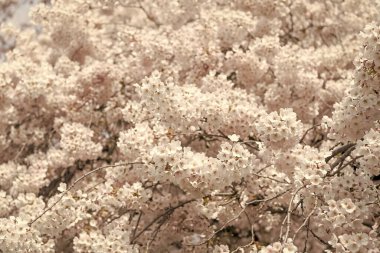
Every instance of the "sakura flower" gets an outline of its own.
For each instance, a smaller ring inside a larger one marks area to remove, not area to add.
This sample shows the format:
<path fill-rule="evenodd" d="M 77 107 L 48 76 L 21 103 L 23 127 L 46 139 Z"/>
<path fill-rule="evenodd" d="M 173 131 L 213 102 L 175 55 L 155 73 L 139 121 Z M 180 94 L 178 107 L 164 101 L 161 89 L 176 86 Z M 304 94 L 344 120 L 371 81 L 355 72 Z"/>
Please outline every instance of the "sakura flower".
<path fill-rule="evenodd" d="M 283 249 L 283 253 L 296 253 L 297 251 L 297 247 L 291 242 L 289 243 L 287 243 L 285 247 Z"/>
<path fill-rule="evenodd" d="M 231 135 L 229 135 L 228 138 L 233 142 L 238 142 L 240 140 L 240 136 L 235 134 Z"/>
<path fill-rule="evenodd" d="M 314 185 L 320 185 L 322 183 L 323 179 L 321 177 L 317 175 L 314 175 L 309 178 L 311 184 Z"/>
<path fill-rule="evenodd" d="M 346 211 L 348 213 L 352 213 L 356 210 L 356 206 L 352 201 L 352 199 L 347 198 L 342 200 L 341 199 L 340 205 L 344 211 Z"/>

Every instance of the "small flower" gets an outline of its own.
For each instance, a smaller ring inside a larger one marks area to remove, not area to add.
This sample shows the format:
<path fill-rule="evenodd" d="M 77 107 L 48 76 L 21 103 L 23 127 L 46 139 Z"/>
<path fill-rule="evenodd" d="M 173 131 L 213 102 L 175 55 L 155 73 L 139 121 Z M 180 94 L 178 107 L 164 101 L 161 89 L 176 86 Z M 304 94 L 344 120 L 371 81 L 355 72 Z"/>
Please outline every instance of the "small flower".
<path fill-rule="evenodd" d="M 279 252 L 280 251 L 282 246 L 280 242 L 275 242 L 272 246 L 274 250 L 278 251 Z"/>
<path fill-rule="evenodd" d="M 66 188 L 66 184 L 64 183 L 60 183 L 59 187 L 56 189 L 60 192 L 65 192 L 67 187 Z"/>
<path fill-rule="evenodd" d="M 340 214 L 336 216 L 335 219 L 334 225 L 335 227 L 340 226 L 346 222 L 346 217 L 344 215 Z"/>
<path fill-rule="evenodd" d="M 365 233 L 359 233 L 354 236 L 357 238 L 355 238 L 358 243 L 362 245 L 367 245 L 368 243 L 368 235 Z"/>
<path fill-rule="evenodd" d="M 321 177 L 317 175 L 314 175 L 309 178 L 311 184 L 314 185 L 320 185 L 322 182 L 323 181 Z"/>
<path fill-rule="evenodd" d="M 348 213 L 353 213 L 355 211 L 356 207 L 356 206 L 352 201 L 351 199 L 347 198 L 345 199 L 343 199 L 340 204 L 343 209 Z"/>
<path fill-rule="evenodd" d="M 193 234 L 191 235 L 184 238 L 184 239 L 188 244 L 193 245 L 197 245 L 202 242 L 203 238 L 205 238 L 205 235 L 201 234 Z"/>
<path fill-rule="evenodd" d="M 238 142 L 240 140 L 240 136 L 235 134 L 231 134 L 233 135 L 229 135 L 228 138 L 233 142 Z"/>
<path fill-rule="evenodd" d="M 351 237 L 347 234 L 344 234 L 339 236 L 339 240 L 343 246 L 347 247 L 350 241 Z"/>
<path fill-rule="evenodd" d="M 339 240 L 337 236 L 334 234 L 333 234 L 330 241 L 327 242 L 334 247 L 338 244 Z"/>
<path fill-rule="evenodd" d="M 335 200 L 328 200 L 327 202 L 329 206 L 329 208 L 330 210 L 335 209 L 337 208 L 337 204 Z"/>
<path fill-rule="evenodd" d="M 297 247 L 293 244 L 289 244 L 285 246 L 283 250 L 283 253 L 296 253 L 297 251 Z"/>
<path fill-rule="evenodd" d="M 351 241 L 348 246 L 347 248 L 349 251 L 354 253 L 359 251 L 361 247 L 360 246 L 357 242 L 353 241 Z"/>
<path fill-rule="evenodd" d="M 90 226 L 92 227 L 96 227 L 97 225 L 97 221 L 95 220 L 91 220 L 89 223 Z"/>
<path fill-rule="evenodd" d="M 229 253 L 230 251 L 227 245 L 218 245 L 214 248 L 213 253 Z"/>

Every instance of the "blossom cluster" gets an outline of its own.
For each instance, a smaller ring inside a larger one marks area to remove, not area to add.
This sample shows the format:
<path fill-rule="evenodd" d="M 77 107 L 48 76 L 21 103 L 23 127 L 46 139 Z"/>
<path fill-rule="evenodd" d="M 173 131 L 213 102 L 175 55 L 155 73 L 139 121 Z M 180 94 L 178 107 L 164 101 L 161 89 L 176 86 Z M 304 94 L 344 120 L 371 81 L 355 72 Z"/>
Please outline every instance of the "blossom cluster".
<path fill-rule="evenodd" d="M 3 22 L 0 29 L 0 252 L 125 253 L 149 252 L 280 253 L 310 252 L 345 253 L 380 253 L 380 205 L 378 181 L 380 177 L 380 2 L 371 0 L 320 1 L 310 0 L 71 0 L 39 1 L 30 11 L 30 25 L 19 27 Z M 0 10 L 11 10 L 15 0 L 0 0 Z"/>

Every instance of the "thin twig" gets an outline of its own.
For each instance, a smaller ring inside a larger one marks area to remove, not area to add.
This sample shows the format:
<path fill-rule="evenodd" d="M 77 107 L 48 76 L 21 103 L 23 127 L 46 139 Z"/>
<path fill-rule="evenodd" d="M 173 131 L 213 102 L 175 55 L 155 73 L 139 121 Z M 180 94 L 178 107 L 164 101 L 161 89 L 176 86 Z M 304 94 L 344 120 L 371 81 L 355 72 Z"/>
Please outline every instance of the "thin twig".
<path fill-rule="evenodd" d="M 146 252 L 149 252 L 150 245 L 153 243 L 160 229 L 163 225 L 167 219 L 168 219 L 170 214 L 168 214 L 162 217 L 165 218 L 160 222 L 159 222 L 158 226 L 155 230 L 152 237 L 147 244 Z"/>
<path fill-rule="evenodd" d="M 247 213 L 245 209 L 244 212 L 244 213 L 250 226 L 251 230 L 251 240 L 248 244 L 241 246 L 237 247 L 236 249 L 231 252 L 232 253 L 234 253 L 241 249 L 247 248 L 248 247 L 254 243 L 255 241 L 254 227 L 253 224 L 250 219 L 248 214 Z"/>
<path fill-rule="evenodd" d="M 315 201 L 314 206 L 312 210 L 306 218 L 302 225 L 298 228 L 294 234 L 293 239 L 294 242 L 296 236 L 303 227 L 306 226 L 307 222 L 308 222 L 315 211 L 317 207 L 318 202 L 318 198 L 316 197 L 315 196 Z"/>
<path fill-rule="evenodd" d="M 158 27 L 161 25 L 159 21 L 152 15 L 150 14 L 142 4 L 141 1 L 139 1 L 137 2 L 138 6 L 126 5 L 120 3 L 121 6 L 128 8 L 136 8 L 141 10 L 145 15 L 147 19 L 153 23 L 154 23 L 155 26 Z"/>
<path fill-rule="evenodd" d="M 258 203 L 267 202 L 277 198 L 283 195 L 291 190 L 291 188 L 289 188 L 289 189 L 274 196 L 266 199 L 258 199 L 247 202 L 246 201 L 246 206 L 250 205 L 254 205 Z"/>
<path fill-rule="evenodd" d="M 294 208 L 293 208 L 292 212 L 295 212 L 293 211 L 297 210 L 297 209 L 301 204 L 301 209 L 303 209 L 303 207 L 302 207 L 304 199 L 300 199 Z"/>
<path fill-rule="evenodd" d="M 66 194 L 78 183 L 90 175 L 104 169 L 109 168 L 124 166 L 132 165 L 137 164 L 144 164 L 141 162 L 135 162 L 131 163 L 126 163 L 113 165 L 109 165 L 101 167 L 95 169 L 90 171 L 91 172 L 86 173 L 79 178 L 69 187 L 63 192 L 62 192 L 60 197 L 54 203 L 48 207 L 39 215 L 28 224 L 30 226 L 34 223 L 50 210 L 59 203 Z"/>
<path fill-rule="evenodd" d="M 306 130 L 302 137 L 301 138 L 299 142 L 299 143 L 303 143 L 303 141 L 307 134 L 312 130 L 319 126 L 320 126 L 320 124 L 316 124 L 318 125 L 315 125 Z"/>
<path fill-rule="evenodd" d="M 256 173 L 258 174 L 267 168 L 272 166 L 272 164 L 270 164 L 262 168 L 257 172 Z"/>
<path fill-rule="evenodd" d="M 245 203 L 245 205 L 241 205 L 242 209 L 237 215 L 232 218 L 222 225 L 222 227 L 217 230 L 210 236 L 205 240 L 202 242 L 198 244 L 192 244 L 187 246 L 199 246 L 207 243 L 212 239 L 219 233 L 227 227 L 227 225 L 234 221 L 240 217 L 242 213 L 245 213 L 246 216 L 248 221 L 251 226 L 251 231 L 252 239 L 250 243 L 244 246 L 241 246 L 236 249 L 237 250 L 240 248 L 244 248 L 249 246 L 253 244 L 254 242 L 254 238 L 253 223 L 251 222 L 249 217 L 246 211 L 246 208 L 252 203 L 257 200 L 254 200 L 249 203 Z M 259 202 L 263 202 L 272 200 L 282 195 L 291 190 L 292 189 L 289 189 L 273 197 L 263 200 L 258 200 Z"/>
<path fill-rule="evenodd" d="M 243 212 L 245 212 L 245 210 L 246 206 L 244 207 L 243 207 L 241 211 L 235 216 L 229 220 L 225 223 L 224 223 L 222 227 L 217 230 L 210 236 L 205 240 L 204 241 L 194 245 L 195 244 L 187 245 L 190 246 L 199 246 L 209 242 L 213 237 L 226 228 L 226 226 L 232 222 L 240 217 Z"/>
<path fill-rule="evenodd" d="M 258 177 L 269 179 L 276 182 L 284 184 L 290 184 L 290 183 L 286 181 L 282 181 L 274 178 L 272 177 L 261 175 L 260 175 L 256 173 L 252 172 L 250 173 Z"/>
<path fill-rule="evenodd" d="M 292 204 L 298 192 L 306 186 L 304 185 L 302 185 L 294 192 L 292 197 L 289 203 L 287 214 L 284 221 L 286 220 L 287 227 L 284 240 L 282 241 L 286 242 L 289 235 L 290 229 L 291 220 L 292 208 Z M 280 238 L 281 240 L 281 235 Z"/>
<path fill-rule="evenodd" d="M 329 244 L 329 243 L 325 241 L 313 232 L 313 230 L 309 229 L 310 233 L 323 244 L 327 246 L 329 249 L 333 247 Z"/>
<path fill-rule="evenodd" d="M 231 193 L 218 193 L 212 194 L 212 196 L 219 197 L 223 197 L 228 196 L 229 197 L 233 196 L 237 194 L 237 192 L 233 192 Z"/>
<path fill-rule="evenodd" d="M 131 239 L 131 243 L 134 243 L 138 237 L 142 235 L 146 230 L 148 230 L 151 226 L 162 218 L 168 215 L 171 215 L 176 209 L 181 207 L 196 200 L 197 199 L 189 199 L 191 200 L 184 201 L 173 207 L 168 208 L 165 212 L 159 215 L 154 219 L 147 225 L 135 236 Z"/>
<path fill-rule="evenodd" d="M 301 253 L 306 253 L 307 251 L 307 245 L 309 237 L 309 233 L 310 229 L 309 230 L 310 223 L 310 219 L 308 219 L 306 227 L 307 230 L 306 235 L 304 246 L 303 252 Z"/>
<path fill-rule="evenodd" d="M 113 216 L 109 216 L 107 219 L 103 219 L 102 223 L 98 224 L 103 227 L 108 225 L 112 223 L 114 221 L 120 218 L 124 215 L 131 212 L 135 213 L 135 211 L 134 209 L 120 208 L 117 215 L 112 217 Z M 131 217 L 129 217 L 129 220 L 131 220 Z M 134 215 L 133 213 L 132 215 Z"/>
<path fill-rule="evenodd" d="M 243 249 L 248 247 L 252 245 L 252 243 L 253 245 L 255 241 L 254 236 L 254 232 L 253 225 L 251 225 L 251 240 L 248 244 L 241 246 L 237 247 L 235 250 L 231 251 L 231 253 L 235 253 L 239 251 L 238 250 L 243 250 Z M 244 251 L 240 251 L 242 252 Z"/>
<path fill-rule="evenodd" d="M 136 225 L 133 231 L 131 238 L 134 238 L 140 222 L 141 218 L 143 214 L 143 213 L 144 212 L 140 211 L 136 224 Z"/>

